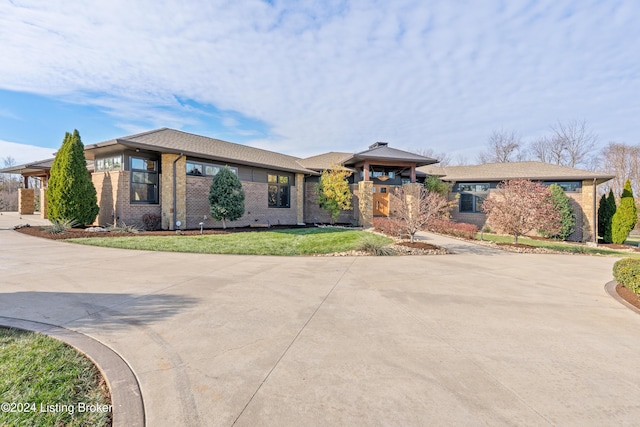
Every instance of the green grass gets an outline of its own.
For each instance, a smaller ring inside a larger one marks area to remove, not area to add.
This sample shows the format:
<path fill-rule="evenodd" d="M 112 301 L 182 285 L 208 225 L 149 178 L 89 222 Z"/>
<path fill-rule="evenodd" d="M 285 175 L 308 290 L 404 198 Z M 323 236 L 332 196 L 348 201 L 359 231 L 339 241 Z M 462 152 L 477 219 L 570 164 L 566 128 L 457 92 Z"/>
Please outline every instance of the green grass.
<path fill-rule="evenodd" d="M 371 235 L 378 241 L 384 243 L 392 243 L 391 239 L 362 231 L 331 228 L 302 228 L 276 231 L 245 232 L 217 235 L 205 235 L 189 236 L 185 235 L 167 236 L 144 236 L 68 239 L 67 241 L 88 245 L 128 249 L 176 252 L 220 254 L 270 255 L 278 255 L 287 256 L 321 254 L 337 252 L 343 252 L 357 249 L 362 239 Z"/>
<path fill-rule="evenodd" d="M 588 246 L 581 244 L 559 241 L 552 241 L 532 239 L 522 236 L 518 238 L 518 243 L 531 246 L 540 247 L 563 252 L 596 255 L 602 255 L 619 256 L 636 258 L 640 258 L 640 254 L 618 251 L 614 250 Z M 490 234 L 485 233 L 481 236 L 479 232 L 475 239 L 480 240 L 490 241 L 498 243 L 513 243 L 513 236 Z"/>
<path fill-rule="evenodd" d="M 110 414 L 106 412 L 89 411 L 79 412 L 77 403 L 107 405 L 111 404 L 100 385 L 100 374 L 91 361 L 71 347 L 55 339 L 39 334 L 0 327 L 0 403 L 3 407 L 0 411 L 0 425 L 5 426 L 88 426 L 101 426 L 108 425 Z"/>

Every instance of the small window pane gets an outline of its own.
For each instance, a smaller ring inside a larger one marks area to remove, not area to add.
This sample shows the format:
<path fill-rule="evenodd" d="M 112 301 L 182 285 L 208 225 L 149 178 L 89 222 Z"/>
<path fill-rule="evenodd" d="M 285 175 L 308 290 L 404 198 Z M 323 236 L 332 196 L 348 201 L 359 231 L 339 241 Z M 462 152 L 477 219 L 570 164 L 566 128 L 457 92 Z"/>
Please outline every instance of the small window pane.
<path fill-rule="evenodd" d="M 268 205 L 271 206 L 277 206 L 278 194 L 278 186 L 276 185 L 269 185 L 268 188 Z"/>
<path fill-rule="evenodd" d="M 205 165 L 205 175 L 210 176 L 214 176 L 219 172 L 220 168 L 220 167 L 212 165 Z"/>
<path fill-rule="evenodd" d="M 269 174 L 268 177 L 268 182 L 271 183 L 277 183 L 278 181 L 278 177 L 277 175 L 273 175 Z"/>
<path fill-rule="evenodd" d="M 192 175 L 202 175 L 202 173 L 203 169 L 202 164 L 191 162 L 187 162 L 186 165 L 186 173 Z"/>
<path fill-rule="evenodd" d="M 279 183 L 281 184 L 285 184 L 285 185 L 289 183 L 289 177 L 287 176 L 279 176 Z"/>
<path fill-rule="evenodd" d="M 289 187 L 287 186 L 281 186 L 280 189 L 280 194 L 279 206 L 282 207 L 289 207 Z"/>

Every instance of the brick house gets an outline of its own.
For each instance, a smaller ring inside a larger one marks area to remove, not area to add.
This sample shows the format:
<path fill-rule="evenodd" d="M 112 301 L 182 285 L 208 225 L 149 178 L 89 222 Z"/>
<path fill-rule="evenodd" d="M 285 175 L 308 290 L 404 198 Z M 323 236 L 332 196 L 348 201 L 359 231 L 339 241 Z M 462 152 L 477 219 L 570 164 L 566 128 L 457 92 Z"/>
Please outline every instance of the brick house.
<path fill-rule="evenodd" d="M 322 171 L 338 165 L 352 172 L 349 181 L 353 195 L 353 210 L 341 212 L 337 222 L 370 226 L 374 216 L 390 216 L 389 193 L 397 186 L 423 182 L 428 175 L 435 175 L 452 184 L 451 198 L 459 200 L 452 212 L 453 220 L 485 226 L 486 216 L 481 210 L 482 201 L 504 180 L 523 178 L 562 186 L 572 201 L 577 219 L 576 232 L 571 236 L 572 240 L 589 240 L 593 238 L 596 210 L 596 186 L 611 179 L 611 175 L 537 162 L 496 163 L 473 166 L 436 167 L 437 160 L 393 148 L 384 142 L 377 142 L 362 152 L 330 152 L 306 158 L 300 158 L 171 129 L 164 128 L 84 146 L 88 169 L 96 189 L 100 210 L 95 222 L 100 225 L 123 223 L 140 226 L 143 214 L 152 213 L 161 216 L 163 229 L 185 229 L 221 227 L 221 223 L 210 217 L 208 196 L 213 177 L 220 168 L 227 166 L 238 175 L 245 192 L 245 215 L 228 225 L 232 227 L 290 225 L 309 223 L 330 223 L 330 214 L 319 207 L 315 190 Z M 20 189 L 20 213 L 33 213 L 33 189 L 27 188 L 29 176 L 41 179 L 41 216 L 47 211 L 44 192 L 52 163 L 50 159 L 3 169 L 0 173 L 20 173 L 24 178 L 24 188 Z"/>
<path fill-rule="evenodd" d="M 613 175 L 534 161 L 521 162 L 491 163 L 478 165 L 438 167 L 430 166 L 419 168 L 423 173 L 439 176 L 443 181 L 449 182 L 452 186 L 449 194 L 450 200 L 458 200 L 451 214 L 454 221 L 470 223 L 482 228 L 488 226 L 486 214 L 482 210 L 482 202 L 497 190 L 497 186 L 503 181 L 515 179 L 527 179 L 540 182 L 546 185 L 557 184 L 564 189 L 565 193 L 571 201 L 576 218 L 576 229 L 568 240 L 577 241 L 590 241 L 594 239 L 594 231 L 597 225 L 597 186 L 613 178 Z"/>

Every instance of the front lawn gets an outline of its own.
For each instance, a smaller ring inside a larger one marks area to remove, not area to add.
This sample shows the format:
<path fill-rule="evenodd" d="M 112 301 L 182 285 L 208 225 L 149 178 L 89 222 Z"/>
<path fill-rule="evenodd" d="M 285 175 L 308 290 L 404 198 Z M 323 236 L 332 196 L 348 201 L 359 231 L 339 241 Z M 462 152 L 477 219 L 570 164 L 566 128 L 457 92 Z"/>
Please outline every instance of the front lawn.
<path fill-rule="evenodd" d="M 62 342 L 40 334 L 12 329 L 0 328 L 0 403 L 2 407 L 0 411 L 0 426 L 103 426 L 110 425 L 110 400 L 107 389 L 96 367 L 83 355 Z"/>
<path fill-rule="evenodd" d="M 97 237 L 66 240 L 74 243 L 115 248 L 160 251 L 217 254 L 270 255 L 281 255 L 286 256 L 324 254 L 357 250 L 363 238 L 374 239 L 382 244 L 389 244 L 393 242 L 389 238 L 358 230 L 351 230 L 335 228 L 302 228 L 274 231 L 262 231 L 207 235 L 144 236 L 135 236 L 103 238 Z"/>
<path fill-rule="evenodd" d="M 532 239 L 521 235 L 518 239 L 518 243 L 531 246 L 544 248 L 556 251 L 563 252 L 584 254 L 597 255 L 603 255 L 620 256 L 636 258 L 640 258 L 640 253 L 626 252 L 598 247 L 591 247 L 583 244 L 560 241 Z M 500 235 L 485 233 L 482 234 L 478 233 L 475 239 L 500 243 L 513 243 L 513 236 Z"/>

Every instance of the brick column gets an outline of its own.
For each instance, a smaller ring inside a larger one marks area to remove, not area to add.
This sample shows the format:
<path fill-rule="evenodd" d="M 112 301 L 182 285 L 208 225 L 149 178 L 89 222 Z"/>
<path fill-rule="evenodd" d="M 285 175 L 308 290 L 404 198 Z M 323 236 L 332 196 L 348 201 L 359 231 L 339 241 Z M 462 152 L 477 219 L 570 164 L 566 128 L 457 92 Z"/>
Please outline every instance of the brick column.
<path fill-rule="evenodd" d="M 186 228 L 186 156 L 181 157 L 177 154 L 162 154 L 161 161 L 161 198 L 162 228 L 166 230 L 175 230 L 176 228 L 174 221 L 174 192 L 173 169 L 175 160 L 176 174 L 176 181 L 175 185 L 176 197 L 176 220 L 181 222 L 180 230 Z"/>
<path fill-rule="evenodd" d="M 26 188 L 20 188 L 18 195 L 18 210 L 19 214 L 30 215 L 34 213 L 35 208 L 34 189 Z"/>
<path fill-rule="evenodd" d="M 305 187 L 304 178 L 304 174 L 297 173 L 295 177 L 296 193 L 296 220 L 298 225 L 304 225 L 304 214 L 305 196 L 304 185 Z"/>
<path fill-rule="evenodd" d="M 358 205 L 359 211 L 359 225 L 366 228 L 371 227 L 373 218 L 373 181 L 358 181 L 358 197 L 359 201 Z"/>

